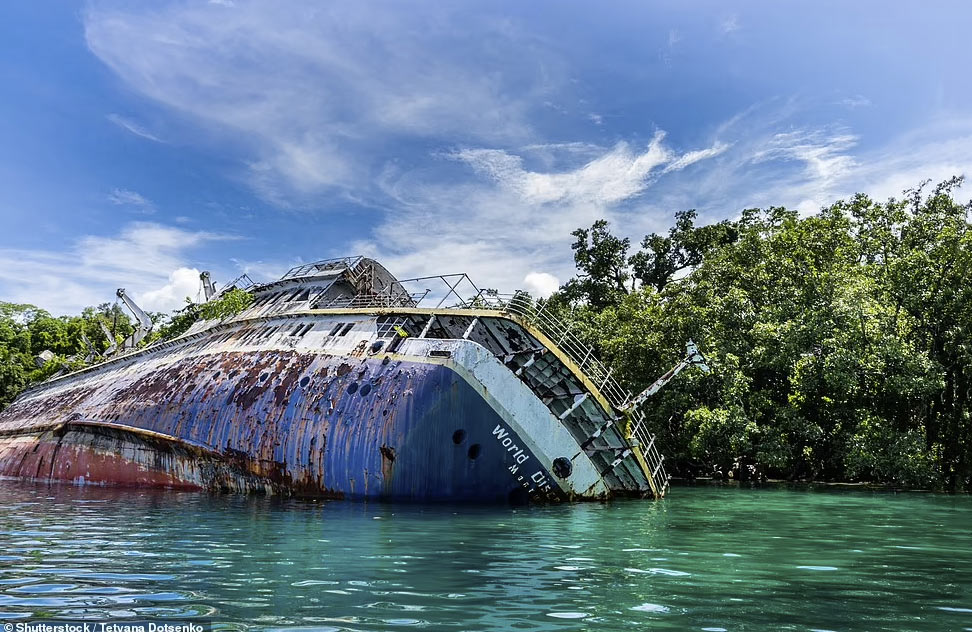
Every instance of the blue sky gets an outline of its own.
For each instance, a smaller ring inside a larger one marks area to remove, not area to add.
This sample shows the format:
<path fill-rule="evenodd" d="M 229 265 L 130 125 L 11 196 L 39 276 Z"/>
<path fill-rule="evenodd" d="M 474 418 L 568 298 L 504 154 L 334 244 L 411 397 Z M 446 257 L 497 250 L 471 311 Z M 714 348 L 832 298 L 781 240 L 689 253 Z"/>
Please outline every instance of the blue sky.
<path fill-rule="evenodd" d="M 271 279 L 296 263 L 349 254 L 374 255 L 400 277 L 467 271 L 482 285 L 545 294 L 573 275 L 570 231 L 602 217 L 636 243 L 646 232 L 666 230 L 677 210 L 696 208 L 705 222 L 736 216 L 746 206 L 786 205 L 808 213 L 859 190 L 883 199 L 923 180 L 968 173 L 972 164 L 972 85 L 965 79 L 970 59 L 965 26 L 972 22 L 969 3 L 793 2 L 584 3 L 580 2 L 277 3 L 222 0 L 191 2 L 2 3 L 0 11 L 0 300 L 34 303 L 60 314 L 112 299 L 115 287 L 124 286 L 148 309 L 168 311 L 198 292 L 198 270 L 208 269 L 219 282 L 246 272 L 257 280 Z"/>

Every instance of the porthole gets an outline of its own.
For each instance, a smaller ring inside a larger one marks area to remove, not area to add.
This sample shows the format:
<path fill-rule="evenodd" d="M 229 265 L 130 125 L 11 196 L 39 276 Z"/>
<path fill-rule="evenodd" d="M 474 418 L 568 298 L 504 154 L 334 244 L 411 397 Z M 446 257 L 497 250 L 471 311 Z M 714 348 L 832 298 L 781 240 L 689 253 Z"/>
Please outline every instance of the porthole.
<path fill-rule="evenodd" d="M 481 452 L 481 444 L 474 444 L 469 447 L 468 453 L 468 458 L 471 460 L 475 460 L 480 456 Z"/>
<path fill-rule="evenodd" d="M 572 463 L 567 457 L 558 457 L 553 462 L 553 473 L 558 477 L 564 479 L 568 478 L 572 472 Z"/>
<path fill-rule="evenodd" d="M 372 388 L 370 384 L 366 383 L 360 387 L 360 394 L 362 397 L 367 396 L 370 392 Z"/>
<path fill-rule="evenodd" d="M 461 444 L 465 440 L 466 436 L 466 431 L 462 429 L 458 429 L 453 433 L 452 438 L 453 443 L 457 445 Z"/>
<path fill-rule="evenodd" d="M 357 382 L 352 382 L 347 388 L 347 392 L 350 394 L 354 394 L 358 390 L 358 386 Z"/>
<path fill-rule="evenodd" d="M 264 382 L 262 381 L 266 381 L 269 376 L 268 372 L 263 372 L 259 377 L 259 381 Z"/>
<path fill-rule="evenodd" d="M 300 380 L 299 384 L 302 388 L 307 386 L 310 380 L 309 376 L 305 376 Z"/>

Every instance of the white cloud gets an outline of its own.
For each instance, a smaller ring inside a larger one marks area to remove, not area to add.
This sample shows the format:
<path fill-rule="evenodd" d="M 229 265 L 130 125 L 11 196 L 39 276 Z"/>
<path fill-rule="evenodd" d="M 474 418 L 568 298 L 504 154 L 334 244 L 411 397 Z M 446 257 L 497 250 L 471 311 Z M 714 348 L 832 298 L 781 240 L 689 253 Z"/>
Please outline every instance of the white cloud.
<path fill-rule="evenodd" d="M 108 120 L 125 130 L 137 136 L 156 142 L 164 142 L 159 138 L 137 123 L 116 113 L 112 113 L 107 116 Z"/>
<path fill-rule="evenodd" d="M 649 184 L 657 167 L 667 165 L 664 171 L 676 171 L 705 158 L 717 155 L 726 149 L 726 145 L 719 143 L 710 148 L 677 156 L 663 145 L 664 133 L 659 131 L 643 151 L 633 151 L 627 142 L 619 142 L 611 149 L 576 169 L 555 173 L 543 173 L 524 170 L 522 158 L 502 150 L 486 149 L 467 149 L 456 152 L 454 156 L 518 195 L 527 203 L 542 204 L 557 202 L 589 203 L 603 205 L 610 205 L 639 195 Z"/>
<path fill-rule="evenodd" d="M 508 21 L 472 15 L 465 8 L 430 5 L 317 4 L 289 5 L 287 11 L 263 2 L 236 2 L 232 8 L 211 4 L 183 3 L 147 8 L 125 3 L 101 2 L 83 13 L 88 48 L 134 90 L 201 123 L 210 132 L 243 144 L 249 153 L 247 181 L 268 199 L 281 203 L 333 187 L 353 188 L 370 179 L 376 149 L 384 147 L 390 137 L 445 139 L 451 142 L 503 142 L 531 136 L 525 110 L 562 80 L 558 63 Z M 111 120 L 134 133 L 145 131 L 116 115 Z"/>
<path fill-rule="evenodd" d="M 690 165 L 705 159 L 715 157 L 729 149 L 730 145 L 726 143 L 716 140 L 714 145 L 706 149 L 691 151 L 686 153 L 674 160 L 665 167 L 664 172 L 678 171 Z"/>
<path fill-rule="evenodd" d="M 808 178 L 824 187 L 828 187 L 840 178 L 845 177 L 856 164 L 855 160 L 848 152 L 857 144 L 858 139 L 855 135 L 845 132 L 826 133 L 820 130 L 800 130 L 775 134 L 766 147 L 754 155 L 754 163 L 773 160 L 793 160 L 804 163 Z"/>
<path fill-rule="evenodd" d="M 544 298 L 548 297 L 556 291 L 560 286 L 559 280 L 551 274 L 544 272 L 530 272 L 523 279 L 524 288 L 534 296 Z"/>
<path fill-rule="evenodd" d="M 537 292 L 573 275 L 570 231 L 604 217 L 613 221 L 613 230 L 637 241 L 646 232 L 666 229 L 676 209 L 698 208 L 705 222 L 735 216 L 743 207 L 781 204 L 811 212 L 841 196 L 864 190 L 881 197 L 927 178 L 967 172 L 972 153 L 972 125 L 948 133 L 877 144 L 849 128 L 806 126 L 806 109 L 798 98 L 758 103 L 678 150 L 666 145 L 663 133 L 646 144 L 637 144 L 615 129 L 583 126 L 586 132 L 612 134 L 610 147 L 590 143 L 590 135 L 557 139 L 552 142 L 531 125 L 531 116 L 539 111 L 560 121 L 586 117 L 597 126 L 606 122 L 597 112 L 611 103 L 580 103 L 569 95 L 568 67 L 549 51 L 558 49 L 521 33 L 511 20 L 489 21 L 472 8 L 431 5 L 289 4 L 287 12 L 267 2 L 182 3 L 146 8 L 107 0 L 83 14 L 89 48 L 133 90 L 201 125 L 208 135 L 244 156 L 242 178 L 264 197 L 281 205 L 319 200 L 336 188 L 359 207 L 375 210 L 372 233 L 354 244 L 354 249 L 378 257 L 401 277 L 466 270 L 479 282 L 506 290 L 518 282 Z M 278 276 L 291 262 L 238 261 L 236 266 L 264 278 Z M 146 290 L 172 285 L 167 272 L 189 265 L 175 256 Z M 709 23 L 727 37 L 742 30 L 735 14 Z M 118 114 L 108 117 L 127 132 L 158 140 L 155 136 Z M 858 94 L 839 103 L 850 108 L 867 107 L 869 100 Z M 674 29 L 668 35 L 669 48 L 683 37 Z"/>
<path fill-rule="evenodd" d="M 33 250 L 0 248 L 0 294 L 8 301 L 31 303 L 57 314 L 77 313 L 86 306 L 115 301 L 115 288 L 124 287 L 140 302 L 147 292 L 152 305 L 161 312 L 181 306 L 182 297 L 173 296 L 171 301 L 165 300 L 164 288 L 172 284 L 171 271 L 187 267 L 184 262 L 187 251 L 208 242 L 233 238 L 227 235 L 205 232 L 193 232 L 153 223 L 135 222 L 124 227 L 118 235 L 111 237 L 87 235 L 82 237 L 64 251 Z"/>
<path fill-rule="evenodd" d="M 409 277 L 448 272 L 468 272 L 478 284 L 505 290 L 524 289 L 546 295 L 564 279 L 573 276 L 570 232 L 603 217 L 625 220 L 624 232 L 652 220 L 634 220 L 624 210 L 655 183 L 694 163 L 726 151 L 722 143 L 695 152 L 679 153 L 663 144 L 664 134 L 659 133 L 647 146 L 636 149 L 624 142 L 608 148 L 573 143 L 526 147 L 517 154 L 495 149 L 461 149 L 447 156 L 472 168 L 482 178 L 472 181 L 462 178 L 440 179 L 421 171 L 388 171 L 379 183 L 395 211 L 375 226 L 373 238 L 356 242 L 354 250 L 378 258 L 400 277 Z M 550 164 L 560 165 L 555 169 L 544 167 Z M 665 166 L 676 165 L 666 173 Z"/>
<path fill-rule="evenodd" d="M 152 202 L 137 192 L 125 189 L 114 188 L 109 195 L 108 199 L 111 203 L 116 205 L 137 207 L 142 211 L 148 213 L 154 212 L 154 206 Z"/>
<path fill-rule="evenodd" d="M 698 208 L 704 220 L 711 221 L 736 216 L 742 208 L 784 205 L 808 215 L 839 199 L 864 191 L 878 200 L 894 196 L 928 178 L 938 182 L 953 175 L 972 174 L 972 119 L 944 119 L 883 142 L 869 141 L 847 127 L 829 126 L 814 128 L 801 127 L 782 132 L 778 131 L 801 112 L 801 108 L 789 101 L 780 108 L 753 107 L 718 128 L 720 137 L 733 139 L 733 144 L 717 159 L 695 170 L 691 180 L 653 192 L 652 207 L 644 213 L 664 216 L 664 211 L 682 208 Z"/>
<path fill-rule="evenodd" d="M 195 268 L 180 267 L 170 273 L 166 284 L 159 288 L 141 292 L 138 297 L 139 306 L 145 310 L 169 313 L 173 310 L 185 306 L 185 300 L 188 296 L 194 303 L 202 301 L 200 271 Z"/>

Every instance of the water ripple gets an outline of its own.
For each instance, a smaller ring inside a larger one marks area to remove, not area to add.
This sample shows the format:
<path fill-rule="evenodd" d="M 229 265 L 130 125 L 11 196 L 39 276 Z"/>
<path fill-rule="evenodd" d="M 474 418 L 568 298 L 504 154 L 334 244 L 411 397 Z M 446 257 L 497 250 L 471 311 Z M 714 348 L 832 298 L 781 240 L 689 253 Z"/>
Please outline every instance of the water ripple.
<path fill-rule="evenodd" d="M 225 630 L 371 631 L 401 628 L 473 630 L 621 630 L 660 624 L 686 630 L 777 629 L 795 625 L 807 629 L 858 631 L 870 629 L 942 630 L 972 627 L 972 540 L 966 520 L 972 501 L 963 497 L 753 490 L 739 493 L 707 488 L 678 488 L 662 503 L 630 501 L 531 508 L 421 506 L 299 502 L 279 499 L 31 485 L 3 482 L 0 491 L 0 620 L 33 617 L 164 618 L 191 617 L 212 618 Z"/>

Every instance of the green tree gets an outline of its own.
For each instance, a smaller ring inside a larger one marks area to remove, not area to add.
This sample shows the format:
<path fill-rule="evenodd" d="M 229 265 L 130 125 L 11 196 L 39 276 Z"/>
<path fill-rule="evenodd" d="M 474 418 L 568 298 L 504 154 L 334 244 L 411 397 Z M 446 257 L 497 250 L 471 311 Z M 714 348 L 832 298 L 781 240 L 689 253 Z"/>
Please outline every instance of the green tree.
<path fill-rule="evenodd" d="M 204 319 L 220 319 L 229 317 L 238 314 L 251 305 L 253 301 L 253 295 L 246 291 L 235 287 L 227 291 L 217 298 L 211 300 L 199 306 L 199 316 Z"/>
<path fill-rule="evenodd" d="M 628 241 L 608 234 L 606 221 L 574 233 L 579 275 L 546 303 L 571 324 L 572 330 L 596 347 L 623 383 L 639 391 L 678 360 L 686 338 L 696 339 L 717 369 L 712 375 L 686 372 L 649 402 L 645 410 L 677 474 L 690 475 L 724 472 L 745 463 L 771 476 L 823 480 L 865 480 L 956 489 L 972 489 L 972 431 L 969 372 L 972 365 L 972 233 L 969 229 L 969 205 L 956 202 L 952 194 L 961 182 L 955 178 L 927 191 L 922 185 L 901 199 L 878 203 L 863 195 L 838 202 L 807 218 L 782 207 L 744 210 L 738 221 L 696 227 L 694 211 L 680 213 L 667 236 L 648 235 L 639 252 L 628 258 Z"/>

